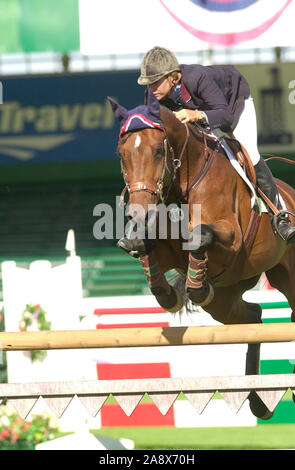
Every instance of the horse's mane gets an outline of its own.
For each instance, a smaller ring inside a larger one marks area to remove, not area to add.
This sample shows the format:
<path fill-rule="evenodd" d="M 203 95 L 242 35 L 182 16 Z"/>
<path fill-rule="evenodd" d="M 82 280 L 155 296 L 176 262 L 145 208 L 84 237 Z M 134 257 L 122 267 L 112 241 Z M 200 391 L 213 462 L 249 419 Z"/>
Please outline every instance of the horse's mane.
<path fill-rule="evenodd" d="M 166 128 L 166 122 L 169 126 L 169 124 L 174 127 L 175 126 L 179 127 L 184 125 L 176 118 L 176 117 L 173 112 L 168 108 L 162 105 L 160 105 L 160 110 L 161 118 Z"/>
<path fill-rule="evenodd" d="M 174 114 L 170 109 L 162 105 L 160 107 L 161 114 L 161 118 L 163 122 L 166 129 L 170 127 L 171 127 L 176 130 L 181 128 L 183 129 L 185 125 L 179 121 Z M 203 142 L 204 138 L 204 132 L 207 136 L 207 130 L 196 123 L 189 123 L 188 125 L 191 135 L 193 135 L 198 141 Z"/>

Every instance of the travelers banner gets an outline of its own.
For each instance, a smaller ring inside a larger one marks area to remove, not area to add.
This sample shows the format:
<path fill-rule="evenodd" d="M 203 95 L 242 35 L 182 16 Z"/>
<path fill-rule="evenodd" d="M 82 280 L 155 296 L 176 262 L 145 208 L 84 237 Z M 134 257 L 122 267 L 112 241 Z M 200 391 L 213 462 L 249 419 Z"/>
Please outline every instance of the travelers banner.
<path fill-rule="evenodd" d="M 111 96 L 122 103 L 126 107 L 132 108 L 144 102 L 144 89 L 135 83 L 139 73 L 131 72 L 129 73 L 98 73 L 7 78 L 2 80 L 3 90 L 3 102 L 0 106 L 0 164 L 33 163 L 71 161 L 99 160 L 103 159 L 116 158 L 116 148 L 118 140 L 119 126 L 114 116 L 106 96 Z"/>
<path fill-rule="evenodd" d="M 2 80 L 3 90 L 3 102 L 0 106 L 0 164 L 85 161 L 115 159 L 119 132 L 119 125 L 111 109 L 107 96 L 113 97 L 125 107 L 131 109 L 143 103 L 145 87 L 139 86 L 137 82 L 139 71 L 129 72 L 91 73 L 28 77 L 13 77 Z M 248 80 L 257 111 L 258 136 L 259 148 L 262 153 L 295 154 L 295 79 L 293 63 L 271 64 L 239 65 L 237 67 Z"/>

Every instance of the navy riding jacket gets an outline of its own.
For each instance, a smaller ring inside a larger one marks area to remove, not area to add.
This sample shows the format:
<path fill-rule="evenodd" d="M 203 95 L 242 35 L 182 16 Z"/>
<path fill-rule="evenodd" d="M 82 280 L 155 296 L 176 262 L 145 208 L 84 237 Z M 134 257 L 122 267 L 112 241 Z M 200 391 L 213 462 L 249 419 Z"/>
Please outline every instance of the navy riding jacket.
<path fill-rule="evenodd" d="M 213 129 L 218 128 L 226 132 L 233 131 L 237 124 L 244 107 L 244 102 L 250 95 L 250 89 L 247 81 L 233 65 L 216 65 L 212 66 L 192 65 L 180 65 L 182 79 L 181 77 L 180 95 L 176 98 L 176 94 L 172 93 L 159 102 L 173 111 L 183 108 L 203 110 L 207 116 L 209 126 Z"/>

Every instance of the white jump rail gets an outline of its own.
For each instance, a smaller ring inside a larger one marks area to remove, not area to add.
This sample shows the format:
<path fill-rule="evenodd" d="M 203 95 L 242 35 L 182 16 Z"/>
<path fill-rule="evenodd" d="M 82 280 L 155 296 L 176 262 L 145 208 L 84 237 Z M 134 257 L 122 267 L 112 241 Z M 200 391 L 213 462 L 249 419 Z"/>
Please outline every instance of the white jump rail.
<path fill-rule="evenodd" d="M 295 391 L 295 374 L 275 374 L 273 375 L 257 375 L 222 377 L 139 379 L 88 381 L 28 383 L 20 384 L 6 383 L 0 384 L 0 401 L 6 399 L 15 407 L 22 417 L 26 417 L 40 397 L 46 400 L 57 416 L 61 416 L 73 398 L 77 397 L 93 416 L 97 414 L 104 403 L 112 394 L 127 415 L 131 415 L 146 392 L 162 413 L 166 414 L 181 392 L 199 413 L 201 414 L 217 390 L 234 412 L 238 412 L 251 391 L 255 391 L 260 397 L 270 411 L 273 411 L 287 390 Z"/>
<path fill-rule="evenodd" d="M 112 380 L 73 382 L 40 382 L 20 384 L 6 383 L 0 385 L 0 402 L 7 399 L 17 410 L 22 417 L 26 417 L 41 396 L 46 401 L 57 416 L 61 416 L 74 397 L 78 397 L 92 415 L 96 415 L 105 401 L 112 395 L 128 416 L 133 412 L 146 392 L 162 413 L 166 414 L 180 393 L 184 394 L 198 412 L 201 414 L 217 390 L 236 413 L 253 390 L 257 393 L 270 411 L 273 411 L 287 390 L 295 391 L 295 374 L 253 375 L 225 377 L 214 377 Z M 270 342 L 286 342 L 295 340 L 295 323 L 278 323 L 274 324 L 260 324 L 189 327 L 158 327 L 94 330 L 79 330 L 0 333 L 0 344 L 3 351 L 43 349 L 58 349 L 151 346 L 257 343 Z"/>

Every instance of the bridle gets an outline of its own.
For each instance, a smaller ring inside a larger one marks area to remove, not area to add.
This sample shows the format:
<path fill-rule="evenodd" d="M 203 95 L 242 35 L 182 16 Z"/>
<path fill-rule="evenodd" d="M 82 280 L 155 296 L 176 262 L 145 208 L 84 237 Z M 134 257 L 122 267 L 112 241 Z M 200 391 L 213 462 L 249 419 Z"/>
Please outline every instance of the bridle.
<path fill-rule="evenodd" d="M 186 137 L 180 153 L 178 157 L 175 156 L 174 150 L 169 142 L 166 131 L 163 142 L 165 158 L 162 173 L 156 184 L 156 185 L 140 181 L 130 184 L 128 182 L 127 174 L 123 167 L 122 159 L 121 162 L 121 167 L 125 185 L 120 197 L 120 207 L 127 205 L 124 201 L 126 192 L 128 191 L 129 195 L 136 192 L 145 191 L 158 198 L 163 203 L 165 203 L 176 176 L 177 172 L 181 165 L 183 156 L 185 152 L 189 138 L 189 128 L 185 122 L 186 132 Z M 169 154 L 170 156 L 171 154 L 172 168 L 169 168 L 168 161 Z M 125 143 L 131 132 L 125 136 Z M 168 176 L 168 185 L 164 184 Z"/>

